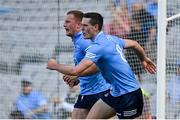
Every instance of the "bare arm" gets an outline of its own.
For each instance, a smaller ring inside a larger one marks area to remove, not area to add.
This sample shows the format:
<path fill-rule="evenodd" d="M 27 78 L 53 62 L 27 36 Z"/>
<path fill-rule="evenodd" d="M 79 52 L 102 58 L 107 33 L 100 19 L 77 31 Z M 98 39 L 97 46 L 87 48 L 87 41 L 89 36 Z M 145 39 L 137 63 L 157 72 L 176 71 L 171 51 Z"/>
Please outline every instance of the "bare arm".
<path fill-rule="evenodd" d="M 74 76 L 83 76 L 87 75 L 92 74 L 96 71 L 91 68 L 92 69 L 88 68 L 91 67 L 94 63 L 90 60 L 83 59 L 77 66 L 72 66 L 61 64 L 59 64 L 55 61 L 57 60 L 51 59 L 50 59 L 47 64 L 47 69 L 54 70 L 55 70 L 63 74 Z"/>
<path fill-rule="evenodd" d="M 156 72 L 156 68 L 155 64 L 151 61 L 151 59 L 147 57 L 144 50 L 140 45 L 140 44 L 135 41 L 131 40 L 125 39 L 125 48 L 130 48 L 134 49 L 137 55 L 141 61 L 143 66 L 146 71 L 152 74 L 154 74 Z"/>
<path fill-rule="evenodd" d="M 64 74 L 63 79 L 67 84 L 68 85 L 70 86 L 68 87 L 73 87 L 79 84 L 79 81 L 78 76 L 75 76 L 65 75 Z M 85 74 L 84 75 L 95 73 L 98 71 L 99 71 L 95 64 L 92 64 L 91 66 L 81 73 L 81 75 Z"/>
<path fill-rule="evenodd" d="M 145 58 L 146 57 L 144 49 L 141 47 L 139 43 L 133 40 L 125 39 L 125 48 L 130 48 L 134 49 L 140 60 L 143 61 Z"/>
<path fill-rule="evenodd" d="M 91 75 L 99 71 L 99 70 L 94 62 L 91 66 L 90 66 L 85 70 L 81 72 L 81 75 Z"/>

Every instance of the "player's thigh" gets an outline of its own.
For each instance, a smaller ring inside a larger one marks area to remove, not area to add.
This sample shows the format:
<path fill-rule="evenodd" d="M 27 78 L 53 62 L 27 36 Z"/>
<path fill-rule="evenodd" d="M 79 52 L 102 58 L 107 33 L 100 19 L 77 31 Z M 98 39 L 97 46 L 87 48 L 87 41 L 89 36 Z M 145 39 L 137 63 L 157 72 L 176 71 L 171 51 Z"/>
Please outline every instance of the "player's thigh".
<path fill-rule="evenodd" d="M 115 110 L 108 105 L 100 99 L 94 104 L 94 105 L 91 109 L 87 116 L 87 119 L 107 119 L 112 117 L 116 115 L 116 114 Z"/>
<path fill-rule="evenodd" d="M 74 108 L 72 114 L 72 119 L 85 119 L 86 118 L 89 111 L 88 109 L 80 108 Z"/>

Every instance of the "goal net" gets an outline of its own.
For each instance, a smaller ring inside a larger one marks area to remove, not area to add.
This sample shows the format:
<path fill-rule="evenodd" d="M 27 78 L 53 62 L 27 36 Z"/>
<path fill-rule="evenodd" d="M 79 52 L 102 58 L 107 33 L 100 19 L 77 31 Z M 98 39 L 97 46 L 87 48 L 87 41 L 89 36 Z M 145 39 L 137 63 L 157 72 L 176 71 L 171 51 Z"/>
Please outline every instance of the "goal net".
<path fill-rule="evenodd" d="M 180 46 L 180 34 L 179 36 L 180 28 L 180 1 L 176 0 L 167 0 L 167 24 L 166 43 L 166 87 L 167 85 L 166 90 L 166 118 L 171 119 L 179 119 L 180 117 L 180 113 L 179 109 L 180 109 L 179 103 L 180 99 L 179 94 L 180 88 L 179 90 L 180 83 L 179 85 L 180 71 L 180 52 L 179 54 Z"/>

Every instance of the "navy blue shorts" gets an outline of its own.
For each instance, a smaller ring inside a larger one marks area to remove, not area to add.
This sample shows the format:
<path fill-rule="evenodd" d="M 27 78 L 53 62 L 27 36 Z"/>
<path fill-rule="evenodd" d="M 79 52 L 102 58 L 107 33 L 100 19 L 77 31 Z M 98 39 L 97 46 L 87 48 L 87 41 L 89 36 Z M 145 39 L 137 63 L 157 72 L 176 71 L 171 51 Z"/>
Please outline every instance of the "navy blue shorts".
<path fill-rule="evenodd" d="M 114 108 L 119 119 L 133 119 L 141 115 L 142 114 L 143 104 L 143 98 L 141 89 L 138 89 L 138 90 L 122 95 L 118 97 L 113 97 L 110 93 L 103 96 L 101 96 L 101 99 L 107 104 L 113 108 Z"/>
<path fill-rule="evenodd" d="M 74 106 L 74 108 L 82 108 L 90 110 L 92 107 L 101 97 L 102 96 L 105 94 L 109 93 L 109 90 L 96 94 L 90 95 L 79 95 L 77 100 Z"/>

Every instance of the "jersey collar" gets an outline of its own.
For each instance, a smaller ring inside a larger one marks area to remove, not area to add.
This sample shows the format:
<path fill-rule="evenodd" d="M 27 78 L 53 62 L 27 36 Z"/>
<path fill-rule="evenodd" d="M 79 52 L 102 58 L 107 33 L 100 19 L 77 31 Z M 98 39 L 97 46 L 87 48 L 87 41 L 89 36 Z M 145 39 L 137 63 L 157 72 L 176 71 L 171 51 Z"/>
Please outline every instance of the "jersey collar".
<path fill-rule="evenodd" d="M 75 33 L 75 34 L 72 40 L 75 42 L 79 39 L 76 38 L 79 38 L 79 36 L 81 36 L 83 34 L 81 30 L 80 32 Z"/>
<path fill-rule="evenodd" d="M 103 34 L 103 31 L 101 31 L 91 40 L 94 41 L 102 34 Z"/>

